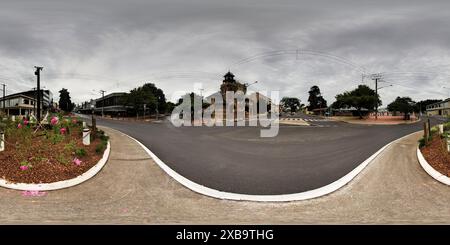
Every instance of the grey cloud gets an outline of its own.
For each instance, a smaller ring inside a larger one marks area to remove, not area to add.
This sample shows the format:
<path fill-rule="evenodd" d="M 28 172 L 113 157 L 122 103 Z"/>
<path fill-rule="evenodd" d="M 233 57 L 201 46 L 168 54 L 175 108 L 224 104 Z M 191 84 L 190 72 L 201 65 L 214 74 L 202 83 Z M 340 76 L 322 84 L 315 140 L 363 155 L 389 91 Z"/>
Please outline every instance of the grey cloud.
<path fill-rule="evenodd" d="M 26 89 L 27 84 L 33 85 L 32 81 L 33 65 L 44 65 L 43 82 L 56 93 L 62 87 L 68 88 L 77 103 L 95 96 L 91 89 L 104 89 L 110 92 L 130 89 L 147 81 L 154 82 L 169 95 L 179 89 L 192 90 L 194 82 L 203 82 L 204 87 L 212 90 L 217 89 L 221 81 L 220 75 L 230 68 L 234 62 L 261 52 L 291 49 L 315 50 L 339 56 L 367 68 L 368 72 L 416 71 L 421 70 L 434 72 L 421 77 L 405 74 L 388 74 L 385 79 L 400 84 L 381 92 L 384 105 L 399 95 L 410 95 L 417 100 L 427 98 L 441 98 L 445 96 L 442 86 L 448 83 L 448 66 L 435 66 L 449 63 L 450 34 L 447 29 L 450 18 L 450 3 L 443 1 L 314 1 L 280 1 L 258 0 L 239 1 L 183 0 L 121 1 L 117 0 L 73 1 L 23 1 L 3 0 L 0 15 L 0 77 L 5 76 L 16 79 L 17 83 L 9 81 L 8 86 L 15 90 Z M 356 86 L 361 80 L 361 72 L 337 60 L 318 55 L 304 55 L 298 61 L 293 54 L 260 58 L 232 69 L 242 81 L 260 81 L 253 89 L 280 90 L 283 95 L 298 96 L 305 102 L 309 87 L 317 83 L 322 89 L 327 99 L 331 102 L 335 94 Z M 365 83 L 372 85 L 371 81 L 366 78 Z"/>

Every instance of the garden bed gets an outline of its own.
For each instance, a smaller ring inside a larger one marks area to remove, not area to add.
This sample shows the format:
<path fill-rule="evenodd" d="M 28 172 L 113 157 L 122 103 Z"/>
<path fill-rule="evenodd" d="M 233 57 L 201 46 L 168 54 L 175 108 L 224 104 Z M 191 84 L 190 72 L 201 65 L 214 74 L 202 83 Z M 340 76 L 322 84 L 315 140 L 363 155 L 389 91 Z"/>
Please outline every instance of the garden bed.
<path fill-rule="evenodd" d="M 11 120 L 2 122 L 5 133 L 5 151 L 0 152 L 0 178 L 12 183 L 27 183 L 32 184 L 52 183 L 75 178 L 86 172 L 99 162 L 102 157 L 107 145 L 108 139 L 102 131 L 98 131 L 96 137 L 91 137 L 91 143 L 88 147 L 82 144 L 82 122 L 74 118 L 64 118 L 60 116 L 58 117 L 52 117 L 51 121 L 41 129 L 36 130 L 36 126 L 26 120 L 22 120 L 13 122 Z"/>
<path fill-rule="evenodd" d="M 435 170 L 448 177 L 450 177 L 450 153 L 447 152 L 445 139 L 438 136 L 434 136 L 428 144 L 420 149 L 422 154 L 429 165 L 433 167 Z"/>
<path fill-rule="evenodd" d="M 431 130 L 431 133 L 427 144 L 425 144 L 425 139 L 422 137 L 419 141 L 419 147 L 423 157 L 426 161 L 432 168 L 440 173 L 445 176 L 450 177 L 450 154 L 447 150 L 447 138 L 450 133 L 450 122 L 443 124 L 444 133 L 442 135 L 438 133 L 438 128 L 434 126 Z"/>

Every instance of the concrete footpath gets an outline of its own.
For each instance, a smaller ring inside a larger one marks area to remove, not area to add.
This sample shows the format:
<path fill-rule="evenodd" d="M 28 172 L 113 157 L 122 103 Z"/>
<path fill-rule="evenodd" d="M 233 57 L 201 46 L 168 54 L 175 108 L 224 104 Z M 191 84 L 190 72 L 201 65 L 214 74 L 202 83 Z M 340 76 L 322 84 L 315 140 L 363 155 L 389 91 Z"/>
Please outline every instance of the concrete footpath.
<path fill-rule="evenodd" d="M 85 183 L 68 189 L 48 192 L 43 196 L 22 196 L 22 192 L 0 188 L 0 224 L 180 224 L 224 224 L 247 223 L 278 224 L 358 224 L 362 223 L 393 224 L 450 223 L 450 188 L 437 182 L 425 173 L 418 163 L 416 155 L 416 144 L 419 134 L 412 135 L 392 145 L 381 154 L 350 183 L 332 194 L 312 200 L 284 203 L 260 203 L 219 200 L 197 194 L 187 189 L 165 174 L 134 141 L 117 131 L 105 128 L 111 139 L 111 153 L 109 161 L 99 174 Z"/>

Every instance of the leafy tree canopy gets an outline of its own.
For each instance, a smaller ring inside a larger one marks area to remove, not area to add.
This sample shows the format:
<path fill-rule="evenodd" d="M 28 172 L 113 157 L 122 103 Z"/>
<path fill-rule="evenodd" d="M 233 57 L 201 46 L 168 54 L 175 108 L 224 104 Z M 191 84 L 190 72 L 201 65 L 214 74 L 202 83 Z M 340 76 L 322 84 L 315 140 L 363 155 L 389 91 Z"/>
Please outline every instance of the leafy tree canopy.
<path fill-rule="evenodd" d="M 331 107 L 336 108 L 346 108 L 355 107 L 358 112 L 361 118 L 362 117 L 361 110 L 364 108 L 372 112 L 376 106 L 376 104 L 381 105 L 381 101 L 378 94 L 378 97 L 374 90 L 369 87 L 365 85 L 359 85 L 357 88 L 351 91 L 347 91 L 341 94 L 336 95 L 336 100 Z"/>
<path fill-rule="evenodd" d="M 292 97 L 283 97 L 280 103 L 283 110 L 289 110 L 294 113 L 296 112 L 304 106 L 298 98 Z"/>
<path fill-rule="evenodd" d="M 167 105 L 166 104 L 166 99 L 164 94 L 162 90 L 158 88 L 152 83 L 147 83 L 142 86 L 131 90 L 128 94 L 123 97 L 124 104 L 132 107 L 132 111 L 136 113 L 143 113 L 144 107 L 152 113 L 156 113 L 156 109 L 160 113 L 165 113 Z"/>
<path fill-rule="evenodd" d="M 63 88 L 59 91 L 60 95 L 59 104 L 60 109 L 66 112 L 71 112 L 73 109 L 75 105 L 72 103 L 71 99 L 70 94 L 67 89 Z"/>
<path fill-rule="evenodd" d="M 326 108 L 327 106 L 327 101 L 322 97 L 320 89 L 318 86 L 315 85 L 311 87 L 308 93 L 309 93 L 308 101 L 309 103 L 308 110 L 313 111 L 311 110 L 322 108 Z"/>
<path fill-rule="evenodd" d="M 416 107 L 416 103 L 409 97 L 397 97 L 394 101 L 387 106 L 388 111 L 394 112 L 398 111 L 399 112 L 404 113 L 405 120 L 407 118 L 407 114 L 408 114 L 414 111 Z"/>

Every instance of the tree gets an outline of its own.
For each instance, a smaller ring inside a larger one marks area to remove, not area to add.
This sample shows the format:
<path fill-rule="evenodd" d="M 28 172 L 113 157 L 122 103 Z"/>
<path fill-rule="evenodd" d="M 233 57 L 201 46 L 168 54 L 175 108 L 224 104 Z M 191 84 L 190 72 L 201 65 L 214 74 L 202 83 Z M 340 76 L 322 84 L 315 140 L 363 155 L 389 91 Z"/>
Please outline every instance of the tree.
<path fill-rule="evenodd" d="M 206 102 L 203 101 L 203 97 L 193 92 L 189 93 L 188 93 L 182 96 L 175 105 L 176 106 L 180 105 L 183 101 L 185 99 L 189 97 L 190 97 L 191 104 L 191 108 L 193 111 L 194 106 L 194 102 L 195 100 L 202 101 L 202 109 L 205 109 L 210 106 L 210 104 Z"/>
<path fill-rule="evenodd" d="M 225 83 L 221 84 L 220 89 L 221 94 L 224 101 L 225 103 L 226 99 L 226 92 L 231 91 L 236 93 L 237 91 L 241 91 L 245 94 L 246 94 L 247 88 L 245 85 L 237 81 L 236 81 L 232 83 Z"/>
<path fill-rule="evenodd" d="M 374 90 L 365 85 L 359 85 L 357 88 L 351 91 L 347 91 L 341 94 L 336 95 L 336 100 L 331 107 L 336 108 L 347 108 L 354 107 L 357 111 L 360 118 L 362 118 L 361 110 L 364 108 L 372 112 L 376 106 L 377 101 L 379 106 L 381 105 L 381 101 L 378 96 Z"/>
<path fill-rule="evenodd" d="M 290 110 L 291 113 L 293 113 L 297 112 L 301 108 L 303 104 L 301 104 L 299 99 L 294 97 L 283 97 L 280 103 L 283 110 L 283 111 Z"/>
<path fill-rule="evenodd" d="M 176 105 L 173 103 L 169 101 L 169 102 L 166 103 L 166 112 L 167 112 L 171 113 L 175 107 Z"/>
<path fill-rule="evenodd" d="M 191 119 L 192 120 L 194 120 L 195 107 L 194 106 L 195 101 L 198 101 L 198 103 L 202 102 L 202 106 L 201 107 L 197 113 L 203 114 L 203 110 L 209 107 L 210 105 L 210 104 L 203 101 L 203 97 L 194 93 L 195 92 L 190 92 L 192 93 L 188 93 L 182 96 L 175 105 L 176 106 L 181 105 L 185 99 L 189 99 L 190 101 Z"/>
<path fill-rule="evenodd" d="M 411 98 L 407 97 L 397 97 L 394 101 L 387 106 L 388 111 L 393 112 L 400 112 L 404 114 L 404 120 L 407 120 L 408 118 L 409 113 L 413 112 L 416 107 L 416 104 Z"/>
<path fill-rule="evenodd" d="M 324 108 L 328 107 L 327 106 L 327 101 L 322 97 L 320 89 L 318 86 L 315 85 L 311 87 L 308 93 L 309 93 L 308 101 L 309 103 L 308 110 L 311 111 L 315 109 Z"/>
<path fill-rule="evenodd" d="M 59 104 L 60 109 L 64 111 L 65 112 L 70 112 L 72 111 L 74 107 L 74 103 L 72 103 L 71 99 L 70 94 L 67 89 L 63 88 L 59 91 L 60 95 Z"/>
<path fill-rule="evenodd" d="M 144 110 L 144 104 L 145 106 L 145 111 L 149 111 L 151 113 L 165 113 L 167 108 L 165 95 L 162 90 L 158 88 L 152 83 L 146 83 L 142 86 L 132 90 L 126 95 L 122 99 L 124 104 L 131 107 L 131 114 L 143 114 Z"/>

